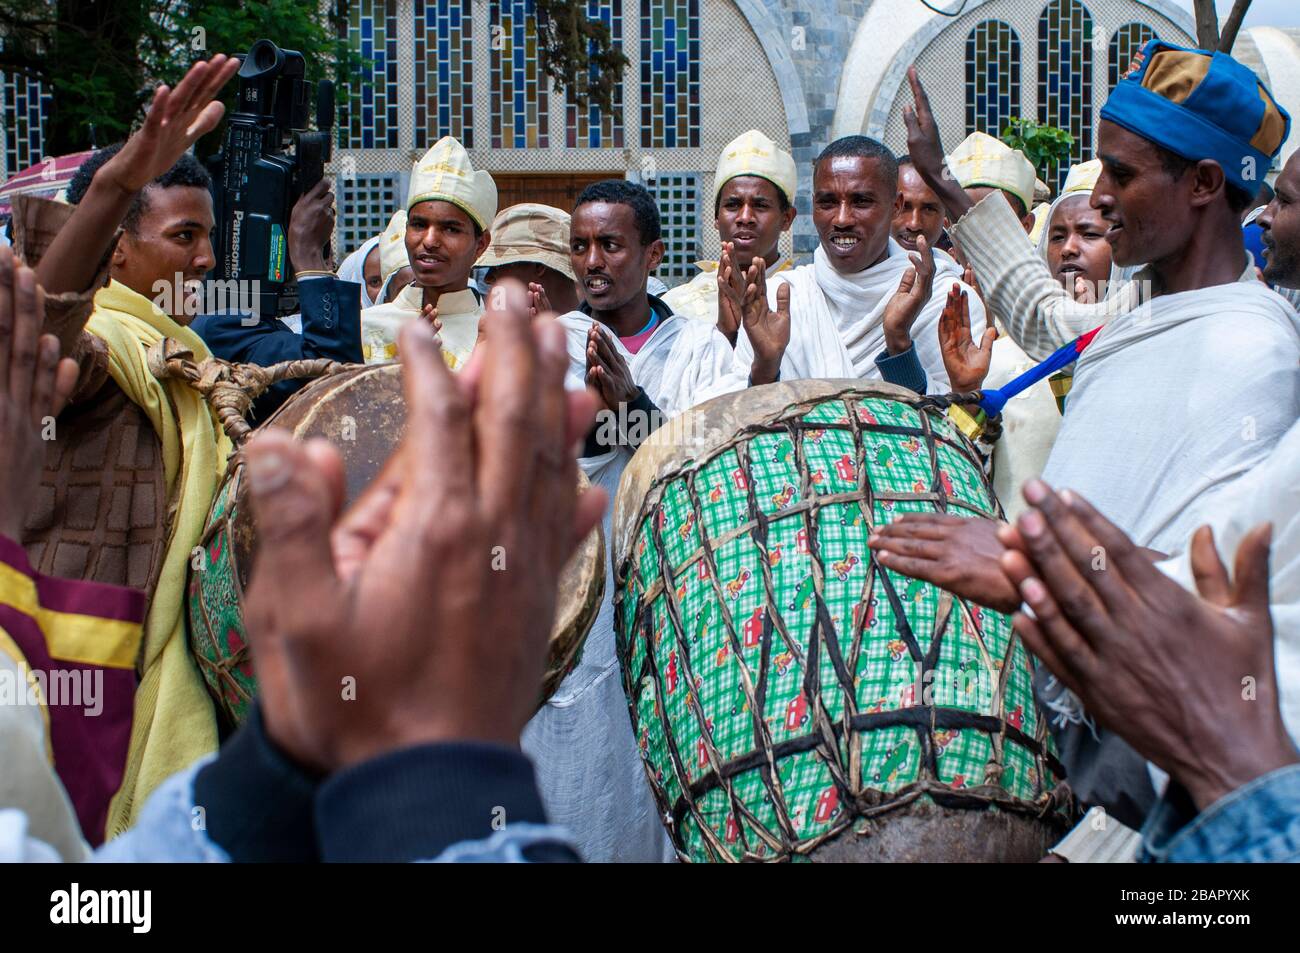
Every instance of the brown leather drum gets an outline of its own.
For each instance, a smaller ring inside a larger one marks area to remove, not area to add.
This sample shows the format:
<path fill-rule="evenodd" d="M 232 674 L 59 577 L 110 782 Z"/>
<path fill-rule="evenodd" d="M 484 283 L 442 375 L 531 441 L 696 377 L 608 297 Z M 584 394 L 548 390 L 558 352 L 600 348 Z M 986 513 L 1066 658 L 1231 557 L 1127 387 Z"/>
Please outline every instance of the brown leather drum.
<path fill-rule="evenodd" d="M 250 577 L 256 551 L 256 527 L 245 498 L 243 456 L 236 454 L 214 503 L 202 541 L 205 557 L 191 566 L 188 594 L 190 648 L 225 719 L 233 726 L 243 719 L 257 687 L 242 619 L 243 593 Z M 399 364 L 352 367 L 310 383 L 285 403 L 265 424 L 286 429 L 302 440 L 320 436 L 330 440 L 343 456 L 346 479 L 346 506 L 354 502 L 387 461 L 403 436 L 406 417 Z M 538 705 L 548 699 L 577 661 L 586 635 L 596 616 L 604 590 L 604 539 L 598 525 L 565 565 L 559 584 L 557 614 Z M 580 489 L 586 489 L 587 481 L 579 474 Z"/>

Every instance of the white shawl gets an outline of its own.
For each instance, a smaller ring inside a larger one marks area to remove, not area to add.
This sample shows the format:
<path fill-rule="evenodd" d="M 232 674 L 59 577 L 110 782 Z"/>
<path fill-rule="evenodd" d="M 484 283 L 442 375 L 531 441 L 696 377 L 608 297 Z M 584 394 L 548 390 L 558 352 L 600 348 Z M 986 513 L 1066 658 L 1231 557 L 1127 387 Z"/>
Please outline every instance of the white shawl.
<path fill-rule="evenodd" d="M 340 279 L 358 283 L 361 287 L 361 305 L 362 309 L 371 307 L 378 303 L 371 298 L 366 281 L 364 271 L 365 261 L 368 255 L 378 244 L 383 235 L 381 234 L 372 237 L 347 256 L 337 270 L 336 274 Z"/>
<path fill-rule="evenodd" d="M 908 253 L 891 237 L 884 260 L 852 276 L 837 272 L 820 246 L 815 250 L 813 263 L 783 273 L 768 284 L 769 306 L 775 308 L 778 284 L 788 282 L 791 287 L 791 339 L 781 366 L 782 379 L 850 377 L 881 380 L 874 358 L 884 350 L 883 314 L 911 263 Z M 938 340 L 937 324 L 953 282 L 960 282 L 961 269 L 946 255 L 935 255 L 935 274 L 931 297 L 912 326 L 911 335 L 934 394 L 946 392 L 950 387 Z M 969 294 L 972 334 L 977 341 L 985 328 L 984 305 L 972 289 L 963 285 Z M 753 350 L 742 330 L 736 346 L 737 360 L 747 368 L 753 361 Z"/>
<path fill-rule="evenodd" d="M 520 746 L 535 764 L 538 784 L 550 820 L 570 830 L 584 859 L 593 862 L 664 862 L 675 856 L 659 818 L 630 725 L 616 657 L 612 600 L 614 589 L 611 558 L 606 560 L 606 591 L 578 664 L 524 729 Z M 674 314 L 664 320 L 634 356 L 613 334 L 607 335 L 630 369 L 634 379 L 666 416 L 675 415 L 701 401 L 745 386 L 745 375 L 736 372 L 731 346 L 713 325 Z M 565 384 L 570 389 L 585 388 L 587 335 L 595 320 L 577 310 L 557 318 L 565 328 L 570 365 Z M 603 518 L 607 542 L 609 538 L 612 503 L 623 470 L 633 454 L 626 448 L 617 448 L 599 456 L 580 459 L 579 464 L 592 483 L 606 487 L 612 501 Z"/>
<path fill-rule="evenodd" d="M 1077 363 L 1068 407 L 1043 476 L 1052 485 L 1079 491 L 1138 543 L 1167 553 L 1182 550 L 1195 527 L 1207 521 L 1220 507 L 1220 492 L 1266 459 L 1300 414 L 1300 314 L 1260 282 L 1239 282 L 1160 297 L 1111 321 L 1096 337 Z"/>
<path fill-rule="evenodd" d="M 1247 531 L 1263 521 L 1273 523 L 1270 563 L 1270 599 L 1275 641 L 1275 664 L 1283 716 L 1292 738 L 1300 742 L 1300 422 L 1290 428 L 1267 459 L 1219 495 L 1217 504 L 1204 521 L 1212 526 L 1219 555 L 1230 572 L 1235 565 L 1236 548 Z M 1187 552 L 1160 563 L 1159 567 L 1191 592 L 1196 590 Z M 1180 548 L 1185 549 L 1190 538 Z"/>

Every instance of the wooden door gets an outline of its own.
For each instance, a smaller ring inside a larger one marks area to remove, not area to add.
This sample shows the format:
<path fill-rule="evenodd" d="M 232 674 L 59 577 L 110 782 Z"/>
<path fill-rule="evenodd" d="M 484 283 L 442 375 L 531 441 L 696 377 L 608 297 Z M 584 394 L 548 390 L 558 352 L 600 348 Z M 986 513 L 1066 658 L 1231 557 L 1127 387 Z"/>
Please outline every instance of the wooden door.
<path fill-rule="evenodd" d="M 492 172 L 498 191 L 498 209 L 502 210 L 516 204 L 527 202 L 549 205 L 570 213 L 578 196 L 588 184 L 618 176 L 614 173 L 606 172 L 578 173 L 500 173 Z"/>

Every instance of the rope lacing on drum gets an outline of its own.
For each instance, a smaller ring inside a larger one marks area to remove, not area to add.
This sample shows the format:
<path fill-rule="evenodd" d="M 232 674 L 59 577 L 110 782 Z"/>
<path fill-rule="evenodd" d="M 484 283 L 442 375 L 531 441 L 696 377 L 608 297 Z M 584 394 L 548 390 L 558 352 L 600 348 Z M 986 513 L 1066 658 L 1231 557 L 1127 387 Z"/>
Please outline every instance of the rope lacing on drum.
<path fill-rule="evenodd" d="M 233 363 L 216 358 L 208 358 L 196 364 L 192 350 L 176 339 L 164 338 L 147 349 L 147 363 L 151 374 L 160 381 L 177 380 L 188 384 L 202 395 L 213 410 L 227 435 L 237 447 L 243 443 L 253 428 L 246 419 L 253 402 L 273 385 L 285 380 L 326 376 L 351 366 L 329 359 L 293 360 L 266 366 Z"/>

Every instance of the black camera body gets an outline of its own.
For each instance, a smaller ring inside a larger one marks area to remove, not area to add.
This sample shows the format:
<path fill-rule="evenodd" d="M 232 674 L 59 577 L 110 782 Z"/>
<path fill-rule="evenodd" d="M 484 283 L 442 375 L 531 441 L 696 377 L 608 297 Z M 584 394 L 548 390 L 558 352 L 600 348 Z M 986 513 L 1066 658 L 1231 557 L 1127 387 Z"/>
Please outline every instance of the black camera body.
<path fill-rule="evenodd" d="M 213 238 L 215 266 L 210 277 L 222 281 L 258 282 L 257 315 L 278 317 L 298 311 L 297 286 L 288 256 L 287 237 L 290 215 L 297 200 L 320 181 L 330 157 L 334 109 L 334 87 L 328 80 L 313 84 L 305 79 L 305 59 L 298 51 L 282 50 L 269 40 L 261 39 L 243 57 L 238 75 L 238 104 L 229 117 L 222 149 L 209 159 L 216 227 Z M 316 131 L 309 127 L 309 102 L 314 92 L 316 101 Z"/>

